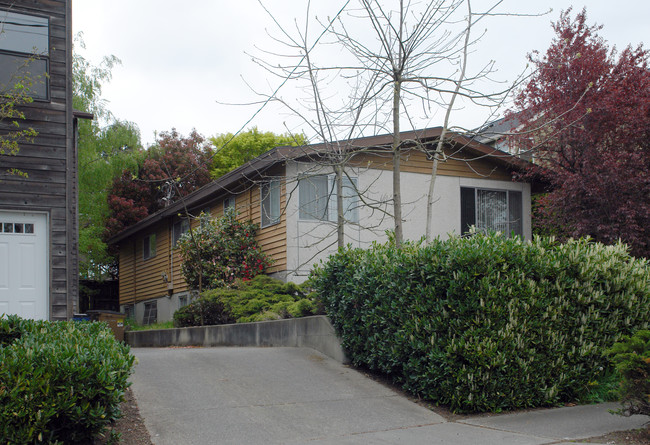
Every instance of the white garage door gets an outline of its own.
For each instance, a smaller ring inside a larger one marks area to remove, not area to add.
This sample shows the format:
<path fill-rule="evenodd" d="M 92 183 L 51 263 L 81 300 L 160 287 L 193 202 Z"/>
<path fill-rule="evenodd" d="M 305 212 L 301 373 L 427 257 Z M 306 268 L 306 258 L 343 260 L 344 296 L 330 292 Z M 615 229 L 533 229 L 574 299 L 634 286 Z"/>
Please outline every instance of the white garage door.
<path fill-rule="evenodd" d="M 47 216 L 44 214 L 0 211 L 0 314 L 13 314 L 32 319 L 48 319 L 48 289 Z"/>

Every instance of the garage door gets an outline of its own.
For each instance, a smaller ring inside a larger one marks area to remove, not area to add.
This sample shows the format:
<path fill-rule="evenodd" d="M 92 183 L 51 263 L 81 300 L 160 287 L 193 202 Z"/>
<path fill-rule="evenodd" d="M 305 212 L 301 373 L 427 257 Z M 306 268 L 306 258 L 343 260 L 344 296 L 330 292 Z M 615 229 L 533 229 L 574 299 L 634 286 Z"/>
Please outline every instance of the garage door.
<path fill-rule="evenodd" d="M 48 319 L 48 287 L 47 216 L 43 214 L 0 211 L 0 314 L 15 314 L 24 318 L 39 319 Z"/>

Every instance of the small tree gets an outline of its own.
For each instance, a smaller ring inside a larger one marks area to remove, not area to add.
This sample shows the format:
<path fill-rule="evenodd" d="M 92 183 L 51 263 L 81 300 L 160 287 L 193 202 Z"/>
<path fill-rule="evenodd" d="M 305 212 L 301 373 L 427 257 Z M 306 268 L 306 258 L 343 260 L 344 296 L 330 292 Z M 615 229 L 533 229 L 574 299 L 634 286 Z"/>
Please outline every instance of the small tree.
<path fill-rule="evenodd" d="M 650 330 L 639 330 L 631 337 L 625 336 L 610 349 L 606 352 L 611 358 L 622 378 L 621 384 L 622 408 L 617 414 L 628 416 L 637 414 L 642 415 L 650 415 Z"/>
<path fill-rule="evenodd" d="M 251 221 L 243 221 L 237 220 L 237 213 L 230 208 L 223 216 L 214 220 L 202 222 L 200 227 L 185 235 L 178 241 L 178 246 L 183 263 L 182 272 L 186 282 L 192 288 L 198 288 L 209 289 L 230 286 L 237 278 L 247 280 L 265 272 L 271 263 L 271 259 L 265 254 L 261 250 L 255 239 L 255 235 L 259 226 Z"/>

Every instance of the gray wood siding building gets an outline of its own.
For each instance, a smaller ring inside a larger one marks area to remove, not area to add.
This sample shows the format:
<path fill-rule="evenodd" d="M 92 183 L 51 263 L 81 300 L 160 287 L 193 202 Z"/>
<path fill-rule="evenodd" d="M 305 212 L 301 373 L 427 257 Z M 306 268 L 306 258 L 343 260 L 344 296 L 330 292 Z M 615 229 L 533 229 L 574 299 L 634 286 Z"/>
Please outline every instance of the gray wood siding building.
<path fill-rule="evenodd" d="M 17 155 L 0 154 L 0 314 L 17 314 L 27 318 L 58 320 L 70 319 L 77 309 L 78 295 L 78 268 L 77 255 L 78 233 L 77 210 L 78 194 L 76 139 L 76 123 L 72 105 L 72 22 L 70 0 L 0 0 L 0 88 L 5 80 L 5 90 L 17 65 L 28 59 L 30 74 L 36 76 L 45 71 L 31 93 L 35 101 L 22 107 L 26 119 L 18 121 L 21 128 L 32 127 L 38 134 L 32 141 L 21 143 Z M 9 119 L 4 119 L 0 124 L 0 135 L 7 135 L 11 130 Z M 28 176 L 6 174 L 12 167 L 23 172 Z"/>

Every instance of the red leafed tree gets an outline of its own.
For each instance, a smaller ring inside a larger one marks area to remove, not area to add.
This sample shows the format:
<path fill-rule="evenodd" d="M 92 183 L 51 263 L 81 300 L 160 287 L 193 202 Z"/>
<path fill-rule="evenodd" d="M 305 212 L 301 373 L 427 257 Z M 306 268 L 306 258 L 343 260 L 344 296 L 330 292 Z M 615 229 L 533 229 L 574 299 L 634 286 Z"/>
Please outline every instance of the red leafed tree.
<path fill-rule="evenodd" d="M 537 165 L 531 173 L 543 177 L 551 187 L 549 193 L 538 201 L 537 224 L 562 237 L 589 236 L 608 245 L 620 239 L 629 245 L 634 255 L 650 257 L 649 233 L 650 227 L 650 75 L 648 69 L 648 51 L 641 46 L 636 48 L 628 47 L 619 54 L 597 35 L 602 26 L 588 26 L 585 9 L 572 19 L 570 9 L 561 14 L 559 21 L 553 25 L 556 36 L 544 57 L 535 52 L 528 57 L 538 70 L 517 99 L 516 106 L 525 118 L 517 143 L 535 153 Z"/>
<path fill-rule="evenodd" d="M 194 130 L 187 138 L 181 135 L 173 128 L 172 132 L 162 132 L 156 145 L 148 149 L 147 154 L 136 175 L 127 170 L 120 176 L 115 178 L 108 196 L 110 215 L 106 224 L 106 239 L 160 209 L 210 182 L 209 166 L 210 148 L 203 137 Z"/>

